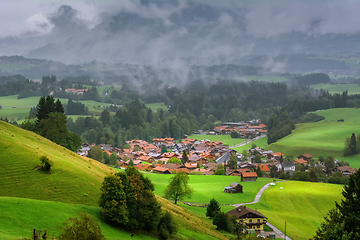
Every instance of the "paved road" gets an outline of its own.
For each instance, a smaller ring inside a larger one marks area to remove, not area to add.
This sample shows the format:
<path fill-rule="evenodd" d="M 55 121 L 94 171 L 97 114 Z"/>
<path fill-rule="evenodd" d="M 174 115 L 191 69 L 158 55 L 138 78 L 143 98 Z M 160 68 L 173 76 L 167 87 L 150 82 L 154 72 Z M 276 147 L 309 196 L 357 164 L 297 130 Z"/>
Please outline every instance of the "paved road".
<path fill-rule="evenodd" d="M 271 183 L 267 183 L 269 184 L 264 185 L 260 190 L 255 197 L 254 201 L 253 201 L 249 203 L 245 203 L 235 204 L 232 206 L 238 207 L 244 205 L 252 204 L 257 203 L 258 203 L 262 195 L 266 189 L 268 189 Z M 287 236 L 285 238 L 285 234 L 271 224 L 272 223 L 267 222 L 266 225 L 267 225 L 271 228 L 272 228 L 275 233 L 280 237 L 287 240 L 291 240 L 291 238 Z M 285 179 L 284 181 L 280 181 L 282 182 L 286 181 Z"/>
<path fill-rule="evenodd" d="M 240 143 L 234 146 L 230 146 L 229 148 L 235 148 L 243 146 L 248 144 L 252 142 L 261 138 L 266 137 L 266 135 L 263 135 L 256 137 L 247 141 Z"/>

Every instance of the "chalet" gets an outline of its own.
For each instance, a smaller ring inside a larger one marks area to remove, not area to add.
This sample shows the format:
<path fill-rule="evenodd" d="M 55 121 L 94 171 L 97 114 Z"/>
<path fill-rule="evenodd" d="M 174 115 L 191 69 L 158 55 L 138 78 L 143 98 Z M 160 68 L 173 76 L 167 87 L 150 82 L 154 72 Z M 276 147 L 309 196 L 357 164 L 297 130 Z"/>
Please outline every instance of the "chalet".
<path fill-rule="evenodd" d="M 298 159 L 292 162 L 295 164 L 301 164 L 305 166 L 308 164 L 306 160 L 299 158 L 301 159 Z"/>
<path fill-rule="evenodd" d="M 256 181 L 257 177 L 258 177 L 256 172 L 242 172 L 241 175 L 241 182 L 252 182 Z"/>
<path fill-rule="evenodd" d="M 196 154 L 191 154 L 188 158 L 189 162 L 192 163 L 196 163 L 200 160 L 202 159 Z"/>
<path fill-rule="evenodd" d="M 231 183 L 228 187 L 224 187 L 224 192 L 229 193 L 243 193 L 243 186 L 238 183 L 235 182 Z"/>
<path fill-rule="evenodd" d="M 239 207 L 228 212 L 227 213 L 228 215 L 235 216 L 246 224 L 246 229 L 264 230 L 264 224 L 266 224 L 266 217 L 262 214 L 259 212 L 249 208 L 245 206 L 239 206 Z"/>
<path fill-rule="evenodd" d="M 226 175 L 229 176 L 241 176 L 241 170 L 243 169 L 233 169 L 227 168 L 226 171 Z"/>
<path fill-rule="evenodd" d="M 356 168 L 352 168 L 348 166 L 340 166 L 342 167 L 337 167 L 337 171 L 339 171 L 344 175 L 350 175 L 354 173 L 356 173 L 357 169 Z"/>
<path fill-rule="evenodd" d="M 176 172 L 183 172 L 189 175 L 190 173 L 189 169 L 185 168 L 180 168 L 176 169 Z"/>
<path fill-rule="evenodd" d="M 152 166 L 148 164 L 139 164 L 135 167 L 140 171 L 144 171 L 148 169 L 149 170 L 153 169 L 152 168 Z"/>
<path fill-rule="evenodd" d="M 154 171 L 158 173 L 165 174 L 171 174 L 170 170 L 168 168 L 162 167 L 156 167 L 152 169 Z"/>
<path fill-rule="evenodd" d="M 272 156 L 269 158 L 274 158 L 278 160 L 282 158 L 283 156 L 284 155 L 280 152 L 277 152 L 269 154 Z"/>
<path fill-rule="evenodd" d="M 297 157 L 300 159 L 303 159 L 307 161 L 312 161 L 313 159 L 312 160 L 312 155 L 308 154 L 309 153 L 305 153 Z"/>
<path fill-rule="evenodd" d="M 257 167 L 259 166 L 261 171 L 264 171 L 266 173 L 270 173 L 270 168 L 265 164 L 256 165 L 258 164 L 254 165 Z"/>

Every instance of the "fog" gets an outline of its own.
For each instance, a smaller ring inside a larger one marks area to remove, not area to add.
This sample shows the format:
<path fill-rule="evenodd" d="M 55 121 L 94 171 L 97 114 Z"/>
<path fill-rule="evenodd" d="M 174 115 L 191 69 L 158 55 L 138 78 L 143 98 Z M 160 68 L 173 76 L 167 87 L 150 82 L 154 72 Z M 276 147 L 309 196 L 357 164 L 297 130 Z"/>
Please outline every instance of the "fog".
<path fill-rule="evenodd" d="M 0 55 L 21 55 L 34 58 L 44 58 L 69 63 L 81 63 L 96 60 L 107 62 L 140 63 L 165 66 L 181 70 L 185 64 L 212 64 L 235 63 L 248 56 L 265 54 L 269 57 L 264 66 L 280 72 L 284 65 L 273 60 L 278 54 L 301 53 L 331 54 L 336 52 L 359 51 L 360 24 L 360 0 L 335 0 L 313 1 L 288 0 L 230 1 L 201 0 L 191 1 L 155 1 L 146 0 L 72 1 L 66 0 L 52 1 L 38 0 L 32 1 L 18 0 L 14 1 L 2 0 L 0 10 Z"/>

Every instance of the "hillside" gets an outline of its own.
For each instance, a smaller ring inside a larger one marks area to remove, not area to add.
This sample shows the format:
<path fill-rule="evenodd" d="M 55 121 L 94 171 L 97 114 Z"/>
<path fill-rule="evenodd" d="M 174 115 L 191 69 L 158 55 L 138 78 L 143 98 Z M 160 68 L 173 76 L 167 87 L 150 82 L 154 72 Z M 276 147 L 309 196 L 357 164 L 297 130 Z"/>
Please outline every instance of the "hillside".
<path fill-rule="evenodd" d="M 48 230 L 50 236 L 57 236 L 60 232 L 60 224 L 70 217 L 75 217 L 79 213 L 83 212 L 93 215 L 99 223 L 106 239 L 154 239 L 150 236 L 136 234 L 133 238 L 129 232 L 116 229 L 100 221 L 98 202 L 100 195 L 100 187 L 105 176 L 113 172 L 110 168 L 98 162 L 88 158 L 84 158 L 36 134 L 0 121 L 0 173 L 1 177 L 0 188 L 0 211 L 2 215 L 0 222 L 0 239 L 18 239 L 22 237 L 30 237 L 33 227 L 39 230 Z M 179 227 L 178 235 L 183 238 L 202 239 L 226 239 L 208 220 L 197 215 L 190 211 L 177 206 L 162 198 L 156 197 L 162 205 L 163 211 L 170 211 Z M 54 163 L 52 174 L 47 174 L 37 169 L 41 156 L 46 156 Z"/>
<path fill-rule="evenodd" d="M 267 146 L 266 149 L 272 150 L 275 152 L 279 152 L 296 157 L 306 152 L 311 154 L 316 158 L 320 155 L 328 156 L 331 155 L 337 158 L 341 158 L 346 138 L 351 136 L 353 132 L 357 135 L 360 131 L 358 127 L 360 116 L 360 110 L 353 108 L 337 108 L 321 111 L 317 111 L 316 114 L 326 117 L 321 122 L 297 124 L 295 130 L 289 135 Z M 344 119 L 344 122 L 337 122 L 338 119 Z"/>
<path fill-rule="evenodd" d="M 104 165 L 94 160 L 88 158 L 84 158 L 36 134 L 0 121 L 0 151 L 1 155 L 0 166 L 0 173 L 2 180 L 0 183 L 0 196 L 4 196 L 25 198 L 54 201 L 77 204 L 86 204 L 92 206 L 97 206 L 100 193 L 100 187 L 104 177 L 112 171 Z M 47 156 L 53 163 L 53 174 L 47 174 L 36 169 L 40 164 L 40 156 Z"/>

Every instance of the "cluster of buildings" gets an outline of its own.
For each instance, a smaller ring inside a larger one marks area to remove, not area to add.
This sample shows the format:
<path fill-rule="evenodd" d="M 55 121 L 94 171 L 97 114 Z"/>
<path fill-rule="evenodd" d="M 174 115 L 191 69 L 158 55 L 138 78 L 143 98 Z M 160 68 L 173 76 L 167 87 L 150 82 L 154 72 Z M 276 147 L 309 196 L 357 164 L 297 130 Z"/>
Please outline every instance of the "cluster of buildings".
<path fill-rule="evenodd" d="M 222 126 L 215 127 L 215 129 L 209 134 L 222 135 L 229 135 L 233 132 L 237 133 L 242 137 L 246 138 L 247 137 L 264 134 L 267 134 L 266 125 L 261 123 L 259 118 L 258 120 L 254 120 L 246 122 L 225 122 L 220 125 Z"/>
<path fill-rule="evenodd" d="M 68 88 L 64 90 L 66 91 L 64 92 L 78 95 L 83 95 L 85 91 L 86 92 L 90 89 L 78 89 L 72 88 Z"/>

